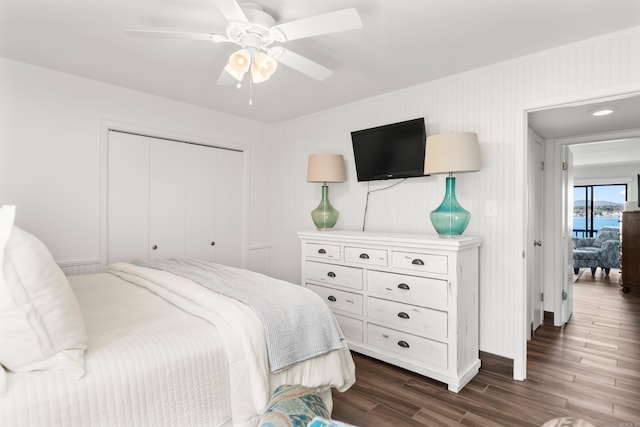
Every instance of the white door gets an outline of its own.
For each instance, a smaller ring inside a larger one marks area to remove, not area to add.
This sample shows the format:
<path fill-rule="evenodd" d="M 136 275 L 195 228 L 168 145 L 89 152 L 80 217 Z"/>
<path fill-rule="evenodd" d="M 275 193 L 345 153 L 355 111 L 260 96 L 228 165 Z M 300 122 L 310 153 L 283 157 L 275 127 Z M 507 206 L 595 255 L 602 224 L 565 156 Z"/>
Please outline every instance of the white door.
<path fill-rule="evenodd" d="M 242 227 L 243 221 L 243 153 L 231 150 L 219 149 L 217 159 L 216 198 L 217 202 L 216 217 L 216 262 L 223 264 L 242 267 L 243 239 Z M 253 207 L 257 210 L 262 207 Z"/>
<path fill-rule="evenodd" d="M 215 148 L 188 144 L 186 154 L 186 231 L 185 256 L 212 261 L 216 261 L 216 240 L 217 206 L 216 187 L 218 179 L 224 179 L 224 177 L 218 178 L 217 157 L 220 150 Z"/>
<path fill-rule="evenodd" d="M 568 322 L 571 316 L 573 307 L 573 204 L 573 158 L 572 153 L 568 145 L 563 146 L 562 196 L 563 203 L 562 234 L 563 244 L 562 248 L 563 256 L 563 289 L 561 297 L 562 299 L 562 323 Z"/>
<path fill-rule="evenodd" d="M 129 261 L 135 258 L 148 257 L 149 243 L 149 148 L 151 138 L 111 131 L 108 138 L 107 195 L 107 264 L 122 261 Z"/>
<path fill-rule="evenodd" d="M 185 250 L 185 189 L 186 177 L 185 172 L 186 144 L 159 139 L 155 139 L 150 145 L 150 186 L 149 221 L 150 259 L 184 256 Z"/>
<path fill-rule="evenodd" d="M 111 131 L 108 138 L 107 197 L 107 264 L 119 261 L 129 261 L 135 258 L 162 258 L 185 255 L 240 267 L 243 265 L 243 152 Z"/>
<path fill-rule="evenodd" d="M 544 147 L 542 141 L 535 137 L 533 144 L 534 154 L 533 177 L 533 205 L 532 209 L 533 233 L 533 263 L 531 272 L 532 274 L 532 291 L 530 296 L 532 303 L 532 331 L 535 331 L 543 322 L 544 305 L 543 300 L 543 252 L 542 243 L 544 210 L 543 197 L 543 179 Z"/>

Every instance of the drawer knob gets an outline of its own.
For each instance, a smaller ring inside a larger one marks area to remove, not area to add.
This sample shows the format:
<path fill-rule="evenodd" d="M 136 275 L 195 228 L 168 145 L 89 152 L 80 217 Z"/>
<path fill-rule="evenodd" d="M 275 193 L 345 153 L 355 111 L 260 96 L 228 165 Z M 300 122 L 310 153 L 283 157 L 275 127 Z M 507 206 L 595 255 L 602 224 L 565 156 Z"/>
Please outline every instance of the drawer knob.
<path fill-rule="evenodd" d="M 411 289 L 410 288 L 407 284 L 403 283 L 399 283 L 397 287 L 400 289 L 407 290 Z"/>
<path fill-rule="evenodd" d="M 411 346 L 405 341 L 401 340 L 400 342 L 399 340 L 397 344 L 401 347 L 405 348 L 409 348 Z"/>
<path fill-rule="evenodd" d="M 331 271 L 327 273 L 327 276 L 333 278 L 337 277 L 335 276 L 337 275 L 333 272 Z"/>
<path fill-rule="evenodd" d="M 158 246 L 154 244 L 152 247 L 152 250 L 157 250 Z"/>
<path fill-rule="evenodd" d="M 333 296 L 328 296 L 328 300 L 333 302 L 337 301 L 335 297 Z"/>
<path fill-rule="evenodd" d="M 316 252 L 319 254 L 326 254 L 326 250 L 321 248 L 322 249 L 320 249 Z"/>
<path fill-rule="evenodd" d="M 424 265 L 424 263 L 421 259 L 417 259 L 417 258 L 412 261 L 413 266 L 414 265 Z"/>
<path fill-rule="evenodd" d="M 359 256 L 359 258 L 364 259 L 369 259 L 369 258 L 368 254 L 364 253 L 361 253 Z"/>
<path fill-rule="evenodd" d="M 409 319 L 410 317 L 407 313 L 403 312 L 399 312 L 397 316 L 404 319 Z"/>

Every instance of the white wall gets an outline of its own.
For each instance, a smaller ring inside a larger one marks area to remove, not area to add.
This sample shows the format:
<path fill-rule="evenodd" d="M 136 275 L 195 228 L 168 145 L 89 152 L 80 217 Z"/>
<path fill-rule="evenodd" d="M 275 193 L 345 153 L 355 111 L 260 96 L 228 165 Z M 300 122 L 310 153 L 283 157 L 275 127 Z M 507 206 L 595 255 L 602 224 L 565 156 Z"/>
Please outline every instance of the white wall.
<path fill-rule="evenodd" d="M 524 349 L 524 221 L 526 109 L 532 106 L 553 105 L 554 100 L 585 97 L 640 84 L 640 28 L 594 39 L 436 81 L 310 116 L 269 126 L 212 111 L 7 60 L 0 59 L 0 203 L 18 204 L 18 224 L 41 236 L 59 261 L 99 257 L 99 154 L 101 122 L 108 121 L 124 123 L 251 147 L 249 245 L 269 251 L 271 241 L 270 268 L 274 276 L 300 282 L 300 250 L 296 231 L 312 228 L 309 212 L 320 202 L 320 186 L 305 182 L 307 155 L 316 152 L 335 152 L 345 154 L 348 182 L 331 185 L 330 200 L 342 214 L 336 228 L 361 229 L 367 183 L 356 183 L 349 131 L 422 116 L 426 118 L 428 134 L 467 130 L 479 133 L 484 166 L 480 172 L 458 175 L 456 192 L 462 205 L 474 214 L 466 233 L 484 238 L 480 254 L 480 350 L 512 358 Z M 382 231 L 433 232 L 427 213 L 439 204 L 444 194 L 444 175 L 412 179 L 387 191 L 372 194 L 366 229 Z M 492 200 L 497 202 L 498 216 L 485 217 L 485 203 Z M 394 182 L 371 183 L 372 190 Z M 270 258 L 265 255 L 258 263 L 264 267 Z M 270 166 L 257 161 L 271 157 Z M 271 146 L 264 140 L 271 131 Z"/>
<path fill-rule="evenodd" d="M 268 204 L 269 166 L 261 160 L 270 156 L 267 125 L 158 97 L 0 58 L 0 204 L 17 204 L 16 223 L 41 238 L 50 249 L 57 261 L 64 262 L 100 259 L 100 143 L 105 122 L 124 124 L 128 127 L 152 130 L 159 134 L 179 136 L 207 143 L 248 149 L 250 170 L 248 246 L 270 243 L 270 229 L 264 226 L 269 210 L 252 208 Z M 260 256 L 248 260 L 263 267 Z"/>
<path fill-rule="evenodd" d="M 640 164 L 632 163 L 620 163 L 595 166 L 586 166 L 574 167 L 574 185 L 618 184 L 627 184 L 627 200 L 638 200 L 638 195 L 637 174 L 640 173 Z"/>
<path fill-rule="evenodd" d="M 367 183 L 356 182 L 349 131 L 421 116 L 426 118 L 428 134 L 452 131 L 476 131 L 479 136 L 484 166 L 480 172 L 458 175 L 457 192 L 459 202 L 474 215 L 465 234 L 482 236 L 483 242 L 480 253 L 480 350 L 508 357 L 516 356 L 524 351 L 524 277 L 523 273 L 525 166 L 524 148 L 526 133 L 525 111 L 530 106 L 553 105 L 554 100 L 592 96 L 594 92 L 602 92 L 640 83 L 640 27 L 629 31 L 579 43 L 425 84 L 306 117 L 277 124 L 274 128 L 272 163 L 272 227 L 273 237 L 272 270 L 275 275 L 296 282 L 300 282 L 300 249 L 295 232 L 313 227 L 309 214 L 320 200 L 320 185 L 305 183 L 307 154 L 319 152 L 335 152 L 345 155 L 348 182 L 330 185 L 330 200 L 341 213 L 336 229 L 361 229 Z M 409 180 L 390 190 L 373 194 L 369 208 L 368 229 L 388 231 L 433 232 L 427 213 L 440 203 L 444 193 L 444 175 Z M 498 217 L 485 217 L 485 203 L 490 200 L 497 201 Z M 370 188 L 380 188 L 393 182 L 376 182 Z"/>

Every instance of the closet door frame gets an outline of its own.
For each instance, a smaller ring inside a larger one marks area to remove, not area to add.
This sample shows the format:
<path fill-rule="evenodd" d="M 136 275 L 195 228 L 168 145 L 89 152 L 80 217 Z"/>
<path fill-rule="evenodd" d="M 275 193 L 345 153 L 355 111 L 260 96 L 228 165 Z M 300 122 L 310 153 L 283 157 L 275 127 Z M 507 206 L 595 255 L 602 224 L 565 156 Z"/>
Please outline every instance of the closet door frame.
<path fill-rule="evenodd" d="M 249 217 L 248 213 L 250 172 L 249 173 L 250 155 L 250 148 L 244 144 L 220 140 L 212 138 L 208 139 L 197 138 L 177 132 L 162 131 L 142 126 L 104 120 L 101 123 L 100 158 L 100 247 L 100 267 L 103 272 L 107 266 L 108 247 L 108 174 L 109 133 L 113 131 L 133 134 L 146 137 L 162 139 L 176 142 L 187 143 L 241 152 L 243 169 L 242 174 L 242 190 L 241 199 L 242 203 L 240 241 L 241 239 L 241 268 L 247 268 L 248 262 L 248 243 Z"/>

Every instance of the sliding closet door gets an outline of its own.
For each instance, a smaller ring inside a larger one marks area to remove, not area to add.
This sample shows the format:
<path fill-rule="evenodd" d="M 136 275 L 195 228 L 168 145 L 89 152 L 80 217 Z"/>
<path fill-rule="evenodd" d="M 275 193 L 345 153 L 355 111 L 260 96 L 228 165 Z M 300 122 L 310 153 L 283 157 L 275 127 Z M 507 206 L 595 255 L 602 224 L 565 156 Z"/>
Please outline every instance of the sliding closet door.
<path fill-rule="evenodd" d="M 215 229 L 216 225 L 216 210 L 217 200 L 216 196 L 217 164 L 218 149 L 196 145 L 188 145 L 186 153 L 186 219 L 185 256 L 212 261 L 216 261 L 216 250 L 217 246 Z"/>
<path fill-rule="evenodd" d="M 150 145 L 150 171 L 149 228 L 150 248 L 149 259 L 184 256 L 185 250 L 185 187 L 186 183 L 185 168 L 187 144 L 159 139 L 155 139 Z"/>
<path fill-rule="evenodd" d="M 134 258 L 148 257 L 149 239 L 149 153 L 150 138 L 116 132 L 110 132 L 108 145 L 107 210 L 107 264 L 120 261 L 128 261 Z"/>
<path fill-rule="evenodd" d="M 216 262 L 233 266 L 242 266 L 242 246 L 243 202 L 242 198 L 243 190 L 243 152 L 219 149 L 217 159 L 216 198 L 217 202 L 216 215 Z"/>

